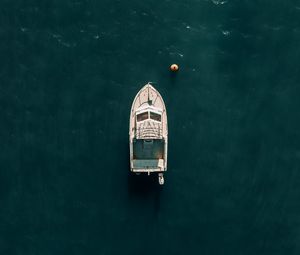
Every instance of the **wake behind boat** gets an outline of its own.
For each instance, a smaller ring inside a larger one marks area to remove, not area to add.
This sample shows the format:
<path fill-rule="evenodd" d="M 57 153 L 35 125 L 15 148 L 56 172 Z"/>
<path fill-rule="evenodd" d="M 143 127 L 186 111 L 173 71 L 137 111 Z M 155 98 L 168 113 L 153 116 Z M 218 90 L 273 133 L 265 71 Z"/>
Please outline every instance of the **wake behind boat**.
<path fill-rule="evenodd" d="M 168 137 L 167 116 L 164 102 L 159 92 L 149 83 L 148 83 L 138 92 L 134 100 L 131 108 L 129 128 L 130 158 L 130 165 L 131 171 L 137 174 L 144 173 L 158 173 L 159 184 L 164 185 L 164 179 L 163 174 L 167 169 L 167 153 Z"/>

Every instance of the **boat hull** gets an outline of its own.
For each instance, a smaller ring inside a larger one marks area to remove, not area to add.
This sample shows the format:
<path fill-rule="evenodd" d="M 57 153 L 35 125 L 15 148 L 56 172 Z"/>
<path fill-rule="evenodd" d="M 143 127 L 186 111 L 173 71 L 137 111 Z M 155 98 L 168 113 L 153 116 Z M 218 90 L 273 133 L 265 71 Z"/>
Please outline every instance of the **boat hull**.
<path fill-rule="evenodd" d="M 148 83 L 138 92 L 133 101 L 130 114 L 129 129 L 130 162 L 130 171 L 136 173 L 148 173 L 148 175 L 152 173 L 159 173 L 160 181 L 163 180 L 162 173 L 167 171 L 168 135 L 168 129 L 167 114 L 165 104 L 160 94 L 152 85 Z"/>

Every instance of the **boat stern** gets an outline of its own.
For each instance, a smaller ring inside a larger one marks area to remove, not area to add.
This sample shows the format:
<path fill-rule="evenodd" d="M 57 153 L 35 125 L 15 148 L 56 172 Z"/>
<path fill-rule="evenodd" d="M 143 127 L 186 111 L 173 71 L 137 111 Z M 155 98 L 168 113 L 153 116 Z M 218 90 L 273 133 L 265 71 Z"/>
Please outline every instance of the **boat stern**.
<path fill-rule="evenodd" d="M 150 174 L 151 173 L 159 173 L 164 172 L 166 171 L 164 159 L 135 159 L 131 161 L 131 171 L 135 173 L 148 173 L 149 176 Z"/>

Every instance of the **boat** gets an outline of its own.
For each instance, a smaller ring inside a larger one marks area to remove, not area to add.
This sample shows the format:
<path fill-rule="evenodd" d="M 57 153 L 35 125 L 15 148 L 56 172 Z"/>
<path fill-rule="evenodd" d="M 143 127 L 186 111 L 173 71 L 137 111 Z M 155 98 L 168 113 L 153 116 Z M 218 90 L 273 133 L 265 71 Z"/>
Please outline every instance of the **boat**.
<path fill-rule="evenodd" d="M 130 169 L 132 173 L 139 174 L 157 174 L 160 186 L 164 184 L 164 174 L 167 170 L 168 127 L 166 107 L 162 97 L 158 91 L 154 88 L 149 81 L 144 87 L 142 87 L 135 97 L 131 108 L 129 126 L 130 163 Z"/>

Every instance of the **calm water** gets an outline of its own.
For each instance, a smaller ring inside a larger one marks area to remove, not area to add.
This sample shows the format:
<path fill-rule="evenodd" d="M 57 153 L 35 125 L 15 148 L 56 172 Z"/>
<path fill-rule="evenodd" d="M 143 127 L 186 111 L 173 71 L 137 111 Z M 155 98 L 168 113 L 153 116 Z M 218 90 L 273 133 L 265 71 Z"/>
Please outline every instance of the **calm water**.
<path fill-rule="evenodd" d="M 258 254 L 300 254 L 300 99 L 300 1 L 286 0 L 224 0 L 157 1 L 67 0 L 39 1 L 2 0 L 0 4 L 0 110 L 0 164 L 0 255 L 97 254 L 229 254 L 251 255 Z M 136 178 L 129 175 L 128 123 L 131 103 L 138 90 L 148 81 L 153 81 L 165 100 L 169 121 L 169 163 L 165 187 L 159 187 L 156 178 Z M 170 75 L 168 68 L 171 63 L 179 63 L 181 70 L 174 76 Z"/>

